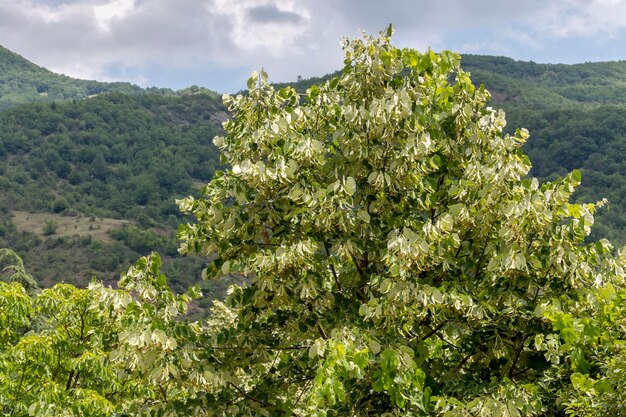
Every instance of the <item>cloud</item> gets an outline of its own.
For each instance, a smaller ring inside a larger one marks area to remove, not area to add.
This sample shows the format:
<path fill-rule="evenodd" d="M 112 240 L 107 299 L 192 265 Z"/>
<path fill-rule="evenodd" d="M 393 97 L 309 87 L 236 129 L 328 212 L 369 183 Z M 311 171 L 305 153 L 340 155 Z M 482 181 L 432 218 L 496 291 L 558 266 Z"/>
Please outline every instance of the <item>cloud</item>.
<path fill-rule="evenodd" d="M 598 38 L 604 36 L 617 36 L 626 26 L 626 2 L 619 0 L 555 0 L 547 3 L 545 7 L 535 23 L 536 29 L 548 35 L 560 38 L 574 37 L 587 38 Z"/>
<path fill-rule="evenodd" d="M 93 7 L 93 12 L 98 23 L 99 28 L 103 31 L 110 31 L 110 22 L 115 19 L 122 19 L 129 15 L 133 11 L 135 4 L 135 0 L 113 0 L 115 1 Z"/>
<path fill-rule="evenodd" d="M 158 63 L 175 67 L 188 67 L 204 61 L 221 65 L 230 63 L 229 52 L 236 49 L 227 35 L 231 30 L 229 22 L 210 12 L 205 1 L 187 1 L 151 0 L 147 2 L 135 2 L 131 0 L 100 1 L 53 4 L 20 0 L 16 1 L 0 0 L 0 38 L 5 46 L 40 64 L 57 71 L 84 78 L 107 78 L 106 66 L 117 65 L 132 67 L 145 67 Z"/>
<path fill-rule="evenodd" d="M 244 75 L 264 66 L 273 80 L 281 81 L 327 73 L 341 67 L 342 53 L 338 45 L 343 36 L 359 36 L 359 29 L 375 34 L 392 22 L 396 28 L 395 43 L 402 47 L 429 48 L 516 55 L 537 53 L 561 59 L 560 42 L 581 38 L 603 44 L 607 38 L 619 40 L 626 26 L 626 2 L 618 0 L 452 0 L 386 0 L 216 0 L 0 0 L 0 43 L 45 67 L 74 76 L 107 80 L 129 78 L 145 84 L 174 79 L 179 73 L 183 85 L 186 77 L 198 81 L 203 70 L 208 74 L 203 84 L 214 88 L 231 76 L 233 85 L 244 85 Z M 164 71 L 168 75 L 158 76 L 157 71 Z"/>
<path fill-rule="evenodd" d="M 247 10 L 246 13 L 247 17 L 253 22 L 258 23 L 284 23 L 297 24 L 302 22 L 303 17 L 298 14 L 293 12 L 280 10 L 274 5 L 261 5 L 259 6 L 255 6 Z"/>

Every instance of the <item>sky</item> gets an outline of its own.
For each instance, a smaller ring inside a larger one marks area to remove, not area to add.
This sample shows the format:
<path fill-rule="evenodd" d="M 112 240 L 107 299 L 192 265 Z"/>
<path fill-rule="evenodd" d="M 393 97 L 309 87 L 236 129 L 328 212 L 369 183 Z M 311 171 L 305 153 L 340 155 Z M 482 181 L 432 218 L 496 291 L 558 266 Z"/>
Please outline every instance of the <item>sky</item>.
<path fill-rule="evenodd" d="M 293 81 L 299 77 L 319 76 L 342 68 L 341 39 L 347 37 L 358 37 L 362 31 L 376 34 L 392 22 L 395 29 L 393 40 L 395 46 L 438 51 L 447 49 L 462 53 L 508 56 L 520 60 L 551 63 L 573 63 L 614 60 L 626 60 L 626 0 L 255 0 L 0 0 L 0 44 L 41 66 L 73 77 L 106 81 L 129 81 L 145 87 L 157 86 L 177 89 L 198 85 L 220 92 L 235 92 L 243 88 L 252 71 L 264 68 L 274 82 Z"/>

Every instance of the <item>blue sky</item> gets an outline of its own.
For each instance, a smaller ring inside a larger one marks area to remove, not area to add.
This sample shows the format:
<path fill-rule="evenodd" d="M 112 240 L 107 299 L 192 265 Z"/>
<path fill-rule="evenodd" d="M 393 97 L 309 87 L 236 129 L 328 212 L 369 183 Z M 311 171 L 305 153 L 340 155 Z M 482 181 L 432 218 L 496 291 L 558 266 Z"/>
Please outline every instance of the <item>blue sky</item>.
<path fill-rule="evenodd" d="M 0 44 L 53 71 L 80 78 L 129 81 L 145 86 L 181 88 L 196 84 L 221 92 L 233 92 L 243 88 L 250 73 L 262 67 L 266 69 L 272 81 L 289 81 L 298 78 L 324 74 L 340 68 L 342 59 L 340 39 L 359 35 L 361 29 L 374 34 L 392 22 L 396 30 L 394 43 L 402 47 L 449 49 L 462 53 L 501 55 L 538 62 L 569 63 L 626 59 L 626 0 L 379 0 L 24 0 L 0 0 Z"/>

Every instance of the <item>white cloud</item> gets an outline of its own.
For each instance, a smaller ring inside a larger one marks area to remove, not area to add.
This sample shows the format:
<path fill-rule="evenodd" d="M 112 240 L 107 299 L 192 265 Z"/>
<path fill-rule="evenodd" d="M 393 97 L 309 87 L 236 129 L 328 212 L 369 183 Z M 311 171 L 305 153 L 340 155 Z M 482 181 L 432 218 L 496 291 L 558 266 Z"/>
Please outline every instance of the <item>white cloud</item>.
<path fill-rule="evenodd" d="M 135 4 L 135 0 L 115 0 L 105 4 L 94 6 L 92 10 L 96 20 L 100 29 L 105 32 L 110 30 L 110 22 L 114 19 L 122 19 L 127 16 L 133 11 Z"/>
<path fill-rule="evenodd" d="M 360 29 L 376 33 L 392 22 L 396 28 L 395 44 L 423 49 L 431 46 L 435 49 L 459 49 L 480 53 L 515 54 L 517 47 L 549 53 L 552 44 L 564 39 L 576 38 L 595 39 L 601 42 L 608 37 L 619 37 L 626 26 L 626 0 L 440 0 L 436 2 L 422 0 L 215 0 L 0 0 L 0 42 L 5 46 L 48 68 L 78 77 L 108 79 L 125 77 L 131 74 L 134 80 L 150 80 L 149 69 L 159 67 L 173 73 L 200 68 L 238 74 L 265 67 L 273 80 L 286 80 L 323 74 L 339 68 L 343 58 L 338 42 L 344 36 L 358 36 Z"/>
<path fill-rule="evenodd" d="M 554 0 L 546 3 L 546 7 L 539 12 L 535 25 L 536 29 L 549 35 L 561 38 L 574 37 L 591 38 L 605 36 L 615 36 L 626 27 L 626 1 L 618 0 Z"/>
<path fill-rule="evenodd" d="M 235 2 L 231 0 L 216 0 L 206 6 L 210 13 L 215 13 L 232 23 L 231 38 L 232 42 L 242 51 L 257 51 L 261 49 L 275 57 L 282 55 L 285 50 L 298 50 L 297 39 L 308 30 L 306 19 L 310 16 L 306 9 L 297 10 L 296 5 L 293 1 L 284 1 L 269 5 L 266 1 L 248 0 Z M 253 19 L 250 12 L 255 10 L 260 10 L 264 11 L 263 19 Z"/>

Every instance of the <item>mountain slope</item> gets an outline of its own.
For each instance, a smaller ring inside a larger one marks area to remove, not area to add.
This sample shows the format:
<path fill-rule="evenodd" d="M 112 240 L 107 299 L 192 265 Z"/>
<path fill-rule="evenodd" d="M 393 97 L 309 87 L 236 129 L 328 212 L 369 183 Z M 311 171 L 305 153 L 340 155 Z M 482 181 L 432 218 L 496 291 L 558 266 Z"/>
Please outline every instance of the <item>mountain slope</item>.
<path fill-rule="evenodd" d="M 492 94 L 494 103 L 509 104 L 545 109 L 564 106 L 572 106 L 588 108 L 609 104 L 626 106 L 626 61 L 586 63 L 569 65 L 561 64 L 540 64 L 532 62 L 516 61 L 510 58 L 474 55 L 464 55 L 462 59 L 462 68 L 472 73 L 472 79 L 477 83 L 483 83 Z"/>
<path fill-rule="evenodd" d="M 217 94 L 192 90 L 188 93 L 169 96 L 147 93 L 129 96 L 120 93 L 104 94 L 90 99 L 56 103 L 30 103 L 0 112 L 0 247 L 10 247 L 28 260 L 33 274 L 41 284 L 50 285 L 61 280 L 85 286 L 94 274 L 100 279 L 113 280 L 140 256 L 156 250 L 165 256 L 165 270 L 178 291 L 199 280 L 204 261 L 178 257 L 176 232 L 178 225 L 186 219 L 179 215 L 174 199 L 197 194 L 220 165 L 218 153 L 212 142 L 213 136 L 221 132 L 221 122 L 228 116 Z M 220 296 L 213 291 L 211 297 Z"/>
<path fill-rule="evenodd" d="M 30 102 L 47 102 L 76 99 L 81 99 L 98 94 L 112 92 L 119 92 L 127 94 L 141 94 L 144 90 L 137 86 L 124 82 L 110 83 L 75 79 L 64 75 L 57 74 L 34 64 L 17 54 L 5 48 L 0 45 L 0 110 Z"/>
<path fill-rule="evenodd" d="M 228 116 L 218 93 L 194 86 L 175 92 L 168 89 L 142 89 L 128 83 L 108 83 L 74 79 L 53 73 L 0 46 L 0 247 L 11 247 L 29 262 L 31 271 L 41 285 L 47 286 L 62 281 L 85 286 L 93 276 L 111 283 L 141 256 L 155 250 L 164 255 L 164 269 L 176 290 L 185 290 L 188 285 L 199 282 L 204 260 L 178 256 L 176 232 L 179 223 L 189 220 L 179 215 L 174 199 L 197 194 L 219 165 L 219 155 L 212 142 L 213 135 L 221 133 L 221 124 Z M 201 283 L 207 296 L 200 305 L 224 294 L 228 281 Z"/>

